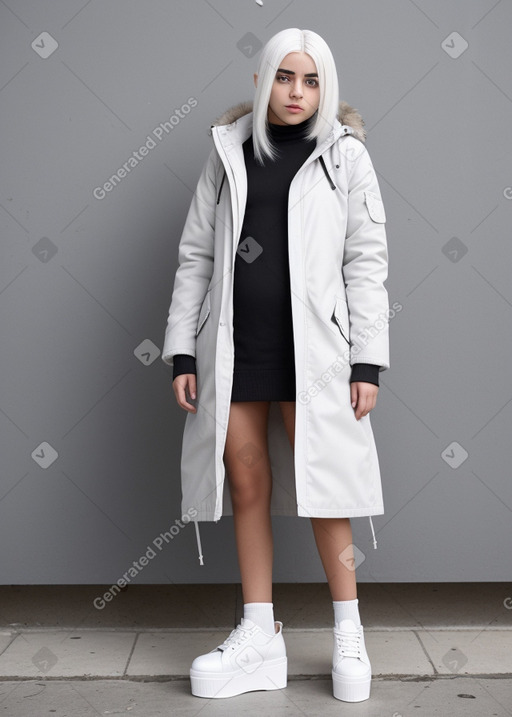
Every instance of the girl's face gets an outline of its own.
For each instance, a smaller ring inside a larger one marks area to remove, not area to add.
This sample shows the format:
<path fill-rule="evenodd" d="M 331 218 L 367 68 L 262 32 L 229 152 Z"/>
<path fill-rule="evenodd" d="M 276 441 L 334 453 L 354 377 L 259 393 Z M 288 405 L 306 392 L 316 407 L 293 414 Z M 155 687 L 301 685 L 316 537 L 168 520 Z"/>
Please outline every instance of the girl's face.
<path fill-rule="evenodd" d="M 320 97 L 319 83 L 316 66 L 311 56 L 303 52 L 292 52 L 284 57 L 279 66 L 276 73 L 270 96 L 267 116 L 270 123 L 281 125 L 294 125 L 305 121 L 311 117 L 319 107 Z M 257 72 L 254 76 L 255 85 L 257 86 Z"/>

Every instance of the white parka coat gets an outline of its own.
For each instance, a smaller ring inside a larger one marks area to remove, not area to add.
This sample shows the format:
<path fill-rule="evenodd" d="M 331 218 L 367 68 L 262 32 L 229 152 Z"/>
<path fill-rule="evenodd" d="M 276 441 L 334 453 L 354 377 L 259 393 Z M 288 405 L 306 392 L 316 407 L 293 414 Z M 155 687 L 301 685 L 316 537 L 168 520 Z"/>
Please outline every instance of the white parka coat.
<path fill-rule="evenodd" d="M 345 102 L 340 102 L 338 118 L 327 140 L 317 145 L 290 183 L 288 210 L 288 244 L 296 378 L 295 451 L 291 447 L 277 402 L 271 402 L 268 429 L 269 451 L 273 480 L 271 514 L 334 518 L 377 515 L 384 512 L 379 464 L 369 413 L 357 421 L 350 397 L 351 366 L 357 362 L 378 364 L 381 372 L 389 367 L 388 296 L 384 284 L 389 270 L 384 210 L 377 178 L 366 146 L 362 116 Z M 196 357 L 197 381 L 196 413 L 187 413 L 183 435 L 181 461 L 182 513 L 194 518 L 201 565 L 203 561 L 197 521 L 215 521 L 233 512 L 223 458 L 229 416 L 234 364 L 233 323 L 233 275 L 247 196 L 247 177 L 241 144 L 252 134 L 252 102 L 243 102 L 229 109 L 211 127 L 214 145 L 200 175 L 179 244 L 178 262 L 161 359 L 171 366 L 174 354 L 187 354 Z M 248 446 L 243 461 L 257 460 L 254 447 Z"/>

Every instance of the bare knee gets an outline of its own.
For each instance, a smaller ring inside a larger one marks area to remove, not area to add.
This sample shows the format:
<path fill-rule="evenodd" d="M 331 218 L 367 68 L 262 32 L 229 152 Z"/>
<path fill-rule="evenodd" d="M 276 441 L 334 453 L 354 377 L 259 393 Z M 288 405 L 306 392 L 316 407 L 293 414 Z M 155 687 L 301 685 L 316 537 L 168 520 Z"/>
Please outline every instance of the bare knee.
<path fill-rule="evenodd" d="M 248 476 L 239 476 L 234 479 L 230 480 L 230 491 L 233 508 L 239 511 L 247 511 L 269 505 L 271 496 L 271 482 L 267 476 L 260 473 Z"/>

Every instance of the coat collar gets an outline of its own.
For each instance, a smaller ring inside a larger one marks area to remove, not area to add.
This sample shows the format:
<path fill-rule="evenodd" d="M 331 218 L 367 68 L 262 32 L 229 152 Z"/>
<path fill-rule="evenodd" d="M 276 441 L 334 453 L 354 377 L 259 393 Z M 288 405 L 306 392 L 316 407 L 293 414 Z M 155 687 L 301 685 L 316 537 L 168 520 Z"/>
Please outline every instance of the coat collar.
<path fill-rule="evenodd" d="M 337 117 L 341 125 L 345 125 L 351 127 L 353 131 L 352 134 L 363 142 L 366 140 L 366 131 L 363 127 L 365 123 L 359 111 L 354 108 L 344 101 L 340 101 Z M 253 108 L 253 101 L 244 101 L 230 107 L 226 110 L 211 124 L 210 129 L 219 126 L 233 125 L 238 120 L 252 112 Z"/>

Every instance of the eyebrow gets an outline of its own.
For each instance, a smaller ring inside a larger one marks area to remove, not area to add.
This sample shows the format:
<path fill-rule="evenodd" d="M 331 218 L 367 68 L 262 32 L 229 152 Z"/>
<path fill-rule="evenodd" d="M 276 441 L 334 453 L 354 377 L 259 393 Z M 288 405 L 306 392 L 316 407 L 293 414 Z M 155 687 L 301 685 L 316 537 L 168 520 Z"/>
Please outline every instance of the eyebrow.
<path fill-rule="evenodd" d="M 285 73 L 291 75 L 295 75 L 295 72 L 289 70 L 283 69 L 282 70 L 281 68 L 276 71 L 279 72 Z M 307 73 L 309 74 L 305 74 L 304 77 L 318 77 L 318 74 L 316 73 Z"/>

